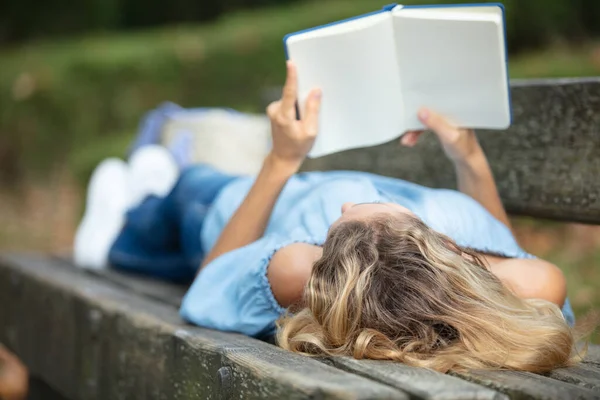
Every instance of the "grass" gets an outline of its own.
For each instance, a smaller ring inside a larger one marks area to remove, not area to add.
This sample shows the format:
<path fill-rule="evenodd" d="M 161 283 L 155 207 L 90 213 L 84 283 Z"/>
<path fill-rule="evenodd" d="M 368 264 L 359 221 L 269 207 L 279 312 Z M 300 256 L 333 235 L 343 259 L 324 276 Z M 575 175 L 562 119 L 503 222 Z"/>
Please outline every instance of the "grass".
<path fill-rule="evenodd" d="M 229 14 L 215 23 L 204 26 L 182 26 L 121 34 L 110 34 L 30 43 L 17 48 L 0 50 L 0 149 L 5 148 L 19 156 L 1 162 L 12 164 L 0 169 L 15 171 L 45 171 L 54 163 L 81 151 L 89 151 L 105 140 L 113 140 L 124 132 L 132 134 L 138 121 L 145 111 L 168 99 L 183 105 L 228 106 L 247 111 L 259 111 L 261 90 L 265 87 L 280 83 L 284 74 L 282 37 L 287 32 L 372 10 L 372 2 L 364 0 L 309 2 L 262 10 Z"/>
<path fill-rule="evenodd" d="M 596 76 L 600 74 L 600 47 L 599 43 L 589 42 L 580 44 L 577 46 L 562 44 L 557 44 L 554 46 L 543 50 L 532 52 L 510 57 L 509 65 L 511 78 L 551 78 Z"/>

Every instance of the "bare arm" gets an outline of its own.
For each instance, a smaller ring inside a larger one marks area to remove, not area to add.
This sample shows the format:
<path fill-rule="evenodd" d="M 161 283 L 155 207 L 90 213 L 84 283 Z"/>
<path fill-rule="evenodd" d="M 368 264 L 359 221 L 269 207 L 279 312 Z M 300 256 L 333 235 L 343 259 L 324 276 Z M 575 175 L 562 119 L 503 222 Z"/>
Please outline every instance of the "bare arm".
<path fill-rule="evenodd" d="M 251 243 L 262 237 L 277 199 L 287 181 L 296 171 L 293 165 L 289 165 L 269 155 L 265 160 L 261 170 L 246 197 L 227 224 L 210 252 L 203 261 L 202 266 L 206 265 L 216 258 L 223 254 Z"/>
<path fill-rule="evenodd" d="M 565 277 L 559 268 L 549 262 L 539 259 L 499 259 L 490 263 L 492 272 L 500 279 L 505 286 L 512 290 L 514 294 L 523 299 L 541 299 L 549 301 L 561 307 L 563 306 L 567 295 L 567 290 Z"/>
<path fill-rule="evenodd" d="M 487 159 L 478 142 L 474 131 L 469 129 L 462 129 L 453 125 L 442 116 L 430 110 L 422 109 L 419 113 L 419 118 L 423 124 L 433 131 L 440 141 L 448 158 L 453 161 L 456 171 L 459 190 L 476 200 L 496 218 L 511 229 L 510 222 L 500 198 L 492 172 Z M 422 132 L 418 131 L 412 131 L 405 134 L 400 142 L 407 146 L 414 146 Z"/>
<path fill-rule="evenodd" d="M 480 149 L 477 153 L 473 154 L 468 158 L 460 161 L 455 162 L 455 167 L 459 190 L 476 200 L 501 222 L 511 229 L 510 221 L 500 198 L 492 172 L 484 152 Z"/>
<path fill-rule="evenodd" d="M 286 308 L 293 305 L 297 305 L 302 298 L 303 293 L 311 274 L 313 265 L 322 255 L 322 248 L 304 243 L 295 243 L 284 247 L 277 251 L 273 256 L 267 270 L 267 275 L 274 295 L 279 304 Z"/>
<path fill-rule="evenodd" d="M 457 176 L 459 190 L 473 198 L 489 211 L 496 218 L 510 228 L 510 222 L 503 206 L 487 159 L 477 140 L 474 130 L 458 128 L 438 114 L 430 110 L 422 109 L 419 113 L 419 117 L 422 123 L 434 132 L 440 141 L 448 158 L 454 163 Z M 526 299 L 543 299 L 562 306 L 566 297 L 566 286 L 565 279 L 561 271 L 554 265 L 546 261 L 538 259 L 507 259 L 486 255 L 482 255 L 491 266 L 492 272 L 510 289 L 519 297 Z M 401 140 L 402 144 L 411 147 L 416 144 L 423 131 L 412 131 L 405 134 Z"/>
<path fill-rule="evenodd" d="M 201 268 L 205 266 L 220 255 L 247 245 L 257 240 L 263 236 L 270 217 L 279 195 L 290 177 L 296 173 L 314 142 L 318 128 L 318 117 L 321 95 L 320 90 L 316 89 L 311 92 L 306 102 L 305 114 L 302 120 L 296 120 L 297 81 L 296 70 L 292 63 L 288 63 L 287 70 L 287 78 L 281 100 L 273 103 L 267 108 L 267 113 L 271 121 L 273 147 L 270 153 L 266 158 L 260 171 L 253 185 L 245 198 L 223 230 L 215 245 L 203 261 Z"/>

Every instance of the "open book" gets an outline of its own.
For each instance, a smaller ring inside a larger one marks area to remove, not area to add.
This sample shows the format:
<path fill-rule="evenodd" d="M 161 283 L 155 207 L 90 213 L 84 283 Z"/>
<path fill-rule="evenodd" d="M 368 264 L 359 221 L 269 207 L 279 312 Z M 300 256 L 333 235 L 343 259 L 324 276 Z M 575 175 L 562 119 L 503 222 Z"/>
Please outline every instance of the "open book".
<path fill-rule="evenodd" d="M 387 6 L 380 11 L 287 35 L 284 39 L 287 55 L 297 66 L 298 75 L 300 115 L 310 88 L 320 87 L 323 91 L 319 136 L 309 156 L 316 157 L 348 149 L 375 145 L 390 141 L 406 131 L 423 128 L 417 117 L 418 108 L 425 106 L 441 113 L 460 126 L 473 128 L 506 129 L 511 123 L 510 97 L 505 39 L 504 10 L 501 4 L 489 4 L 443 6 Z"/>

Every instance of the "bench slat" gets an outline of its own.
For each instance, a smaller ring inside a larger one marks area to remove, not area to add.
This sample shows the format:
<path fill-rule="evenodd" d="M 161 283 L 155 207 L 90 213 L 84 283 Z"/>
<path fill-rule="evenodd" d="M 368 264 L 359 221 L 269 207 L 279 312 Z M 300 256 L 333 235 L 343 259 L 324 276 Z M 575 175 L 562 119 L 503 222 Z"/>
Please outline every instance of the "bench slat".
<path fill-rule="evenodd" d="M 145 275 L 129 273 L 109 268 L 100 270 L 88 270 L 87 272 L 98 276 L 118 286 L 126 288 L 136 294 L 157 300 L 179 308 L 181 301 L 187 290 L 187 286 L 183 284 L 179 284 L 153 278 Z M 70 268 L 74 265 L 69 257 L 62 256 L 54 258 L 59 262 Z"/>
<path fill-rule="evenodd" d="M 512 84 L 513 113 L 513 125 L 507 132 L 489 131 L 477 132 L 481 143 L 491 163 L 504 204 L 511 213 L 563 220 L 600 223 L 600 77 L 588 79 L 517 81 Z M 396 142 L 369 148 L 353 150 L 307 161 L 303 170 L 361 170 L 404 179 L 433 187 L 455 188 L 455 177 L 452 165 L 444 156 L 439 145 L 432 135 L 428 135 L 413 149 L 403 148 Z"/>
<path fill-rule="evenodd" d="M 594 364 L 600 367 L 600 345 L 590 345 L 588 348 L 587 354 L 584 360 L 585 363 Z"/>
<path fill-rule="evenodd" d="M 440 399 L 457 399 L 472 398 L 483 399 L 504 398 L 504 395 L 479 385 L 475 385 L 464 380 L 422 369 L 414 368 L 396 363 L 365 360 L 358 361 L 351 358 L 332 358 L 325 361 L 330 364 L 342 369 L 395 387 L 407 393 L 413 398 Z M 596 370 L 595 364 L 583 364 L 573 368 L 560 370 L 550 377 L 558 380 L 573 383 L 588 388 L 595 389 L 598 384 L 597 380 L 600 375 L 600 369 Z M 129 276 L 118 271 L 111 271 L 110 281 L 122 281 L 125 286 L 134 288 L 140 285 L 134 280 L 141 279 L 136 276 Z M 591 363 L 595 361 L 600 363 L 600 346 L 590 344 L 586 362 Z M 178 285 L 157 281 L 153 283 L 160 289 L 158 291 L 171 292 L 173 286 L 178 287 Z M 122 280 L 122 275 L 129 279 Z M 178 300 L 171 299 L 178 304 Z M 594 370 L 599 375 L 594 375 Z M 520 393 L 517 389 L 514 393 Z M 162 284 L 166 287 L 161 289 Z M 104 275 L 104 271 L 100 275 Z"/>
<path fill-rule="evenodd" d="M 527 398 L 538 400 L 590 399 L 598 399 L 598 393 L 589 389 L 569 383 L 559 381 L 543 376 L 530 373 L 511 371 L 472 371 L 464 373 L 457 373 L 456 375 L 468 380 L 496 389 L 507 394 L 512 398 L 518 399 Z"/>
<path fill-rule="evenodd" d="M 481 400 L 490 399 L 498 400 L 507 398 L 506 396 L 488 388 L 452 376 L 421 368 L 416 368 L 398 363 L 366 360 L 357 360 L 345 357 L 336 357 L 329 360 L 337 367 L 378 381 L 398 388 L 409 393 L 412 398 L 438 400 L 477 399 Z"/>
<path fill-rule="evenodd" d="M 549 375 L 552 378 L 582 386 L 593 390 L 600 391 L 600 370 L 586 365 L 586 363 L 575 367 L 558 369 L 551 372 Z"/>
<path fill-rule="evenodd" d="M 0 339 L 14 349 L 32 367 L 32 371 L 68 397 L 82 399 L 226 398 L 230 397 L 255 398 L 373 398 L 424 399 L 505 399 L 499 390 L 512 398 L 554 399 L 599 397 L 600 346 L 590 346 L 586 363 L 573 368 L 554 371 L 549 377 L 523 373 L 479 371 L 456 375 L 464 379 L 390 362 L 333 358 L 325 360 L 329 366 L 314 360 L 288 353 L 262 342 L 240 335 L 208 330 L 183 324 L 176 312 L 184 287 L 155 280 L 153 289 L 163 293 L 170 301 L 161 301 L 161 295 L 139 291 L 148 279 L 115 271 L 95 276 L 77 269 L 64 261 L 35 256 L 0 256 L 0 302 L 9 306 L 0 308 Z"/>
<path fill-rule="evenodd" d="M 289 353 L 268 344 L 241 335 L 212 331 L 187 325 L 180 320 L 175 307 L 138 296 L 127 290 L 52 259 L 31 255 L 8 256 L 0 256 L 0 323 L 0 340 L 17 353 L 31 369 L 33 375 L 39 376 L 68 398 L 77 399 L 201 399 L 210 398 L 371 399 L 378 398 L 409 399 L 404 393 L 389 386 L 331 367 L 312 359 Z"/>

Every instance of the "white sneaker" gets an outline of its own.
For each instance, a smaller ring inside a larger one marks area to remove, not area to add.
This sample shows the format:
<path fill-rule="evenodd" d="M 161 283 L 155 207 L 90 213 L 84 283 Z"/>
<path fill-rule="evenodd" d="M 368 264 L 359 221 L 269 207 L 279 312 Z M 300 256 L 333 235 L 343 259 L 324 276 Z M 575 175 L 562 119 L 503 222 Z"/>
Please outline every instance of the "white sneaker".
<path fill-rule="evenodd" d="M 74 260 L 76 265 L 83 268 L 96 269 L 106 268 L 109 250 L 116 239 L 124 223 L 126 212 L 128 208 L 129 200 L 127 185 L 128 181 L 128 167 L 126 163 L 116 158 L 109 158 L 100 163 L 92 175 L 88 188 L 85 213 L 76 233 L 74 243 Z"/>
<path fill-rule="evenodd" d="M 179 169 L 172 156 L 167 149 L 159 145 L 146 145 L 133 153 L 129 161 L 129 175 L 128 179 L 129 185 L 129 203 L 130 207 L 136 207 L 149 195 L 155 195 L 159 197 L 164 197 L 169 193 L 177 181 L 179 174 Z"/>

